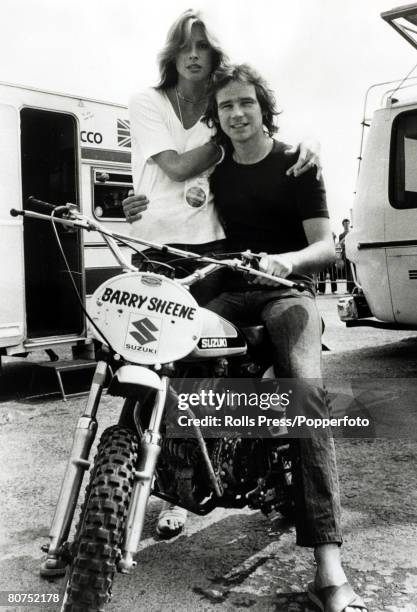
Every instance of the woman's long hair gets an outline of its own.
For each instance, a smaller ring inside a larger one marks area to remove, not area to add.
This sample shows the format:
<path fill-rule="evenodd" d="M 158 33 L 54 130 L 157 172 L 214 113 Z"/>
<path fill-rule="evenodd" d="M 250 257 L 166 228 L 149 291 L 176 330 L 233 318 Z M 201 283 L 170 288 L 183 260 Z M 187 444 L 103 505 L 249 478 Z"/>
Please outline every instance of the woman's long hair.
<path fill-rule="evenodd" d="M 177 85 L 178 75 L 176 67 L 176 58 L 179 52 L 187 43 L 191 34 L 192 25 L 198 25 L 202 27 L 210 45 L 212 53 L 212 72 L 221 67 L 227 61 L 227 56 L 220 46 L 216 39 L 208 29 L 200 13 L 192 9 L 189 9 L 179 16 L 168 31 L 166 43 L 158 56 L 160 80 L 155 89 L 164 90 Z"/>
<path fill-rule="evenodd" d="M 216 93 L 232 82 L 237 82 L 254 85 L 257 99 L 261 108 L 264 128 L 268 135 L 271 136 L 279 130 L 273 119 L 281 112 L 277 110 L 276 100 L 273 92 L 269 87 L 267 83 L 252 67 L 247 64 L 232 64 L 220 67 L 212 76 L 207 109 L 205 114 L 203 120 L 210 128 L 214 127 L 216 131 L 215 141 L 221 144 L 229 145 L 229 139 L 224 133 L 221 128 L 218 113 L 216 97 Z"/>

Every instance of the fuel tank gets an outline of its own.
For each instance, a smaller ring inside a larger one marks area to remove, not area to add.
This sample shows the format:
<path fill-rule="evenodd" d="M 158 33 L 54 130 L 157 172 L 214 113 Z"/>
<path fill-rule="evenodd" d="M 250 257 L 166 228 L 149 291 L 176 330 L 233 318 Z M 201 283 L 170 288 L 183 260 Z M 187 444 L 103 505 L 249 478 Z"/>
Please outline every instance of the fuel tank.
<path fill-rule="evenodd" d="M 202 359 L 242 354 L 246 353 L 247 347 L 245 337 L 234 325 L 225 319 L 213 312 L 202 307 L 199 312 L 202 319 L 202 329 L 200 338 L 197 344 L 187 358 Z"/>

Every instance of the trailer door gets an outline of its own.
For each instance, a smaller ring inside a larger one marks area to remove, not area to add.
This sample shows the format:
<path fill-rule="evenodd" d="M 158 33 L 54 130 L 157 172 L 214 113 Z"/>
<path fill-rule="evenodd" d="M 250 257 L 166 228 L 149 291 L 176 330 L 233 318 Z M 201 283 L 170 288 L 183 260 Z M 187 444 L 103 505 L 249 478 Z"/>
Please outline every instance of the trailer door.
<path fill-rule="evenodd" d="M 16 345 L 22 341 L 24 334 L 24 299 L 22 217 L 12 218 L 9 212 L 11 208 L 21 208 L 20 192 L 19 159 L 19 122 L 18 111 L 12 106 L 0 104 L 0 128 L 1 138 L 0 161 L 0 349 Z"/>
<path fill-rule="evenodd" d="M 78 178 L 79 174 L 78 161 L 77 122 L 73 115 L 53 111 L 25 108 L 21 112 L 21 157 L 23 208 L 28 209 L 27 198 L 32 195 L 39 199 L 61 206 L 67 202 L 78 203 Z M 81 335 L 83 331 L 84 321 L 81 309 L 77 301 L 61 254 L 58 248 L 51 224 L 43 221 L 27 219 L 24 225 L 24 255 L 27 322 L 27 338 L 31 340 L 51 337 Z M 78 232 L 69 231 L 61 226 L 58 231 L 63 248 L 80 293 L 83 297 L 82 254 L 82 238 Z"/>

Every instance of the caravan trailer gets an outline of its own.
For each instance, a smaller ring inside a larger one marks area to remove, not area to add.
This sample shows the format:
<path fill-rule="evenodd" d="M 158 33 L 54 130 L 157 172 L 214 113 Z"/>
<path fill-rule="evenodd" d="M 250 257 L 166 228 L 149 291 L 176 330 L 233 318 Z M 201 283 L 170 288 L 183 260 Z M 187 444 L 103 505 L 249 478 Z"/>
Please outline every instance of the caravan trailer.
<path fill-rule="evenodd" d="M 382 89 L 384 102 L 370 120 L 366 116 L 366 102 L 362 124 L 364 132 L 368 130 L 364 152 L 360 154 L 360 168 L 352 216 L 353 228 L 346 237 L 346 255 L 353 264 L 357 287 L 351 296 L 340 299 L 338 305 L 339 318 L 348 326 L 367 325 L 376 327 L 401 329 L 417 329 L 417 94 L 410 98 L 410 94 L 417 83 L 411 75 L 397 82 L 373 85 L 368 92 Z M 387 22 L 417 49 L 417 3 L 382 13 L 382 18 Z"/>
<path fill-rule="evenodd" d="M 0 356 L 24 354 L 35 349 L 52 349 L 59 345 L 67 345 L 81 349 L 89 343 L 85 319 L 70 282 L 51 225 L 10 216 L 10 208 L 29 210 L 33 207 L 29 196 L 58 205 L 70 202 L 77 204 L 84 213 L 95 217 L 114 231 L 124 232 L 125 221 L 121 203 L 132 186 L 129 124 L 126 106 L 4 83 L 0 83 L 0 248 Z M 57 230 L 83 300 L 103 281 L 120 271 L 100 236 L 95 231 L 84 236 L 61 228 Z"/>

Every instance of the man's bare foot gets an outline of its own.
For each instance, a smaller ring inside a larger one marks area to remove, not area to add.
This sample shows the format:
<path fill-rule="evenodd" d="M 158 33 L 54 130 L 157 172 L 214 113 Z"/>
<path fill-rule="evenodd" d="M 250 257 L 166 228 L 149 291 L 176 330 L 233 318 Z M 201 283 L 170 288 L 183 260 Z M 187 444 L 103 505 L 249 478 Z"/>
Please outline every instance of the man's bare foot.
<path fill-rule="evenodd" d="M 342 566 L 341 561 L 340 547 L 336 544 L 326 544 L 315 547 L 314 554 L 317 565 L 315 580 L 312 587 L 315 593 L 318 593 L 327 587 L 337 587 L 346 585 L 343 590 L 347 592 L 348 582 Z M 363 603 L 358 596 L 358 606 L 352 601 L 353 605 L 348 605 L 339 612 L 359 612 L 366 611 L 362 604 Z M 328 594 L 331 592 L 329 588 Z"/>

